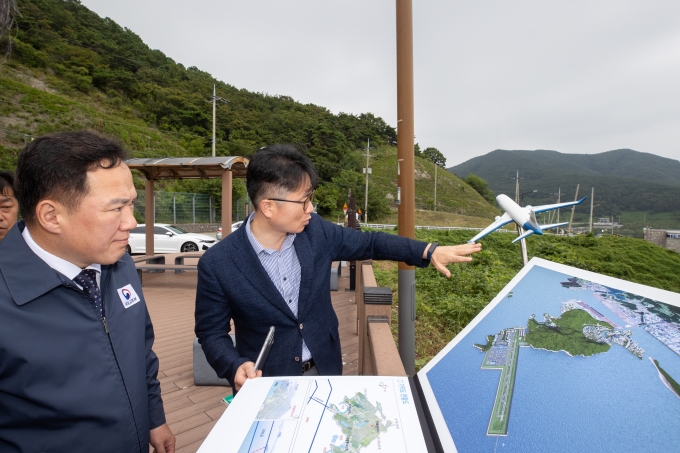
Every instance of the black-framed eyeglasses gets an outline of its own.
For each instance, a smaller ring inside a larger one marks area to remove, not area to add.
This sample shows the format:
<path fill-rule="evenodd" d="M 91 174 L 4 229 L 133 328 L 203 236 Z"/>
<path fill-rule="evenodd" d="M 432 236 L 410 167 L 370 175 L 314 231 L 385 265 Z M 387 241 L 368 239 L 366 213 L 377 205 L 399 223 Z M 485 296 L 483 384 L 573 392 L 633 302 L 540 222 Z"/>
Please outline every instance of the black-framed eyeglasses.
<path fill-rule="evenodd" d="M 268 198 L 268 199 L 273 201 L 288 202 L 292 203 L 301 204 L 303 205 L 303 211 L 306 211 L 311 203 L 313 202 L 314 196 L 315 191 L 312 191 L 310 195 L 306 198 L 305 199 L 300 201 L 274 198 Z"/>

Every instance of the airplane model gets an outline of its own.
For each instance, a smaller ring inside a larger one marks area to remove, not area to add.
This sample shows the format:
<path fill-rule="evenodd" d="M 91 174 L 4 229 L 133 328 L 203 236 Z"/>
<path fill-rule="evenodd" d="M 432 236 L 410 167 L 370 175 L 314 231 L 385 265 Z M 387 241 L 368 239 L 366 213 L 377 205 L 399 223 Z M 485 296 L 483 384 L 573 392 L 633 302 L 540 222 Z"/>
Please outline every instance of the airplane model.
<path fill-rule="evenodd" d="M 501 227 L 511 222 L 515 222 L 520 227 L 526 231 L 524 233 L 511 242 L 514 243 L 533 234 L 543 235 L 543 230 L 554 228 L 568 224 L 568 222 L 546 225 L 539 225 L 536 219 L 535 214 L 551 210 L 572 206 L 582 203 L 587 197 L 584 197 L 577 201 L 538 206 L 534 207 L 531 206 L 521 207 L 506 195 L 501 194 L 496 197 L 497 203 L 506 211 L 502 216 L 498 216 L 494 222 L 477 235 L 467 242 L 469 243 L 474 242 L 480 239 Z"/>

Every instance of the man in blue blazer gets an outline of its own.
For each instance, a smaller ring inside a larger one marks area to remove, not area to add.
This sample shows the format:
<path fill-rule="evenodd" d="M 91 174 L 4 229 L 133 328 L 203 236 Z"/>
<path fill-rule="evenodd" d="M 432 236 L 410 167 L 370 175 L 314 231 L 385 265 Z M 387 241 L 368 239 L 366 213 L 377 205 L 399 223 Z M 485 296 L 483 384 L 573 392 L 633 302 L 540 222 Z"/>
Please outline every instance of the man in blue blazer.
<path fill-rule="evenodd" d="M 481 245 L 476 244 L 442 247 L 384 233 L 365 233 L 333 224 L 313 213 L 313 198 L 318 179 L 316 170 L 309 159 L 290 145 L 273 145 L 259 150 L 249 163 L 246 178 L 247 190 L 255 210 L 238 230 L 207 251 L 199 262 L 195 317 L 196 321 L 195 331 L 208 361 L 220 377 L 227 378 L 235 390 L 239 390 L 248 378 L 264 375 L 273 376 L 290 376 L 306 374 L 342 375 L 342 365 L 338 323 L 330 298 L 330 274 L 332 262 L 370 259 L 402 261 L 410 265 L 426 267 L 431 263 L 448 278 L 451 272 L 445 266 L 450 263 L 472 261 L 467 255 L 481 251 Z M 275 327 L 275 342 L 261 371 L 254 371 L 254 362 L 271 325 Z M 232 342 L 229 333 L 232 319 L 235 327 L 236 347 Z"/>

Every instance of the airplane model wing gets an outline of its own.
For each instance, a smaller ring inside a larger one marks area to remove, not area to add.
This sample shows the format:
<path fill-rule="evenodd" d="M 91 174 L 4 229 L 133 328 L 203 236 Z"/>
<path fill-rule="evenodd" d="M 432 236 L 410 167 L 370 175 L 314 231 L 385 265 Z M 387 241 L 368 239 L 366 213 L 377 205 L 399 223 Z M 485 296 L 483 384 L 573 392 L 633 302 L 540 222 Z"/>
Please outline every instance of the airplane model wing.
<path fill-rule="evenodd" d="M 495 221 L 474 237 L 467 242 L 469 243 L 474 242 L 483 237 L 489 234 L 499 228 L 513 221 L 512 217 L 506 211 L 502 216 L 498 217 Z"/>
<path fill-rule="evenodd" d="M 532 207 L 533 213 L 539 213 L 560 208 L 568 207 L 582 203 L 587 197 L 583 197 L 582 199 L 576 201 L 570 202 L 560 203 L 547 205 L 537 206 Z"/>

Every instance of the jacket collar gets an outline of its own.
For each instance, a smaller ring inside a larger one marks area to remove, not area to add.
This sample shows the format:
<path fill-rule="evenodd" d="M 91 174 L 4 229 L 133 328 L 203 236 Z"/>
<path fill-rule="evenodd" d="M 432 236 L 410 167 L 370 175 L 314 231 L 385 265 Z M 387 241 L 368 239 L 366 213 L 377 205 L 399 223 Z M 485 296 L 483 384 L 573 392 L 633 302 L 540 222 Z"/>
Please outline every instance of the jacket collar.
<path fill-rule="evenodd" d="M 72 280 L 52 268 L 32 251 L 26 243 L 22 235 L 25 224 L 19 220 L 0 243 L 0 272 L 15 303 L 20 306 L 30 302 L 52 290 L 63 285 L 78 289 Z M 108 278 L 108 272 L 111 266 L 102 266 L 102 282 L 106 282 Z"/>

